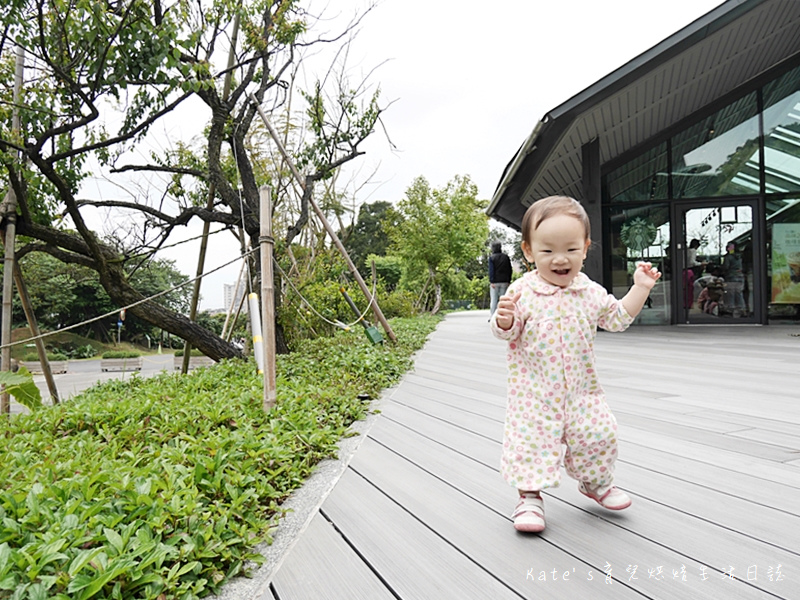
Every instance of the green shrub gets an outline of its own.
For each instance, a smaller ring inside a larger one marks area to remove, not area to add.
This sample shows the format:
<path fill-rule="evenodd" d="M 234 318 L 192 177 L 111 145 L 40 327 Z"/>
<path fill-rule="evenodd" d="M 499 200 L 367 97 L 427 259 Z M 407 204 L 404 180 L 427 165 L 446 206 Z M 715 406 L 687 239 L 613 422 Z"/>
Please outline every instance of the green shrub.
<path fill-rule="evenodd" d="M 64 361 L 68 360 L 68 356 L 64 354 L 47 352 L 46 355 L 48 361 Z M 25 362 L 39 362 L 40 360 L 38 353 L 29 353 L 24 356 L 22 360 Z"/>
<path fill-rule="evenodd" d="M 305 342 L 302 352 L 278 357 L 277 404 L 268 415 L 262 408 L 262 381 L 252 361 L 232 360 L 184 376 L 167 373 L 148 378 L 115 379 L 96 386 L 66 402 L 25 415 L 0 420 L 0 482 L 0 598 L 109 598 L 127 600 L 142 598 L 197 598 L 218 590 L 224 581 L 242 572 L 249 561 L 262 561 L 253 546 L 269 538 L 269 529 L 282 514 L 281 503 L 301 485 L 321 459 L 337 455 L 337 443 L 353 421 L 364 417 L 370 406 L 357 397 L 364 392 L 375 398 L 381 390 L 394 384 L 410 366 L 412 356 L 438 321 L 434 316 L 392 321 L 398 344 L 372 345 L 358 330 Z"/>
<path fill-rule="evenodd" d="M 107 351 L 100 356 L 104 359 L 116 359 L 137 358 L 141 357 L 141 353 L 134 351 Z"/>
<path fill-rule="evenodd" d="M 90 358 L 97 355 L 97 350 L 90 344 L 86 344 L 78 347 L 74 354 L 74 358 Z"/>
<path fill-rule="evenodd" d="M 193 348 L 190 352 L 190 357 L 200 357 L 205 356 L 199 349 Z M 175 357 L 183 357 L 185 353 L 183 348 L 182 348 L 175 351 L 174 354 Z"/>

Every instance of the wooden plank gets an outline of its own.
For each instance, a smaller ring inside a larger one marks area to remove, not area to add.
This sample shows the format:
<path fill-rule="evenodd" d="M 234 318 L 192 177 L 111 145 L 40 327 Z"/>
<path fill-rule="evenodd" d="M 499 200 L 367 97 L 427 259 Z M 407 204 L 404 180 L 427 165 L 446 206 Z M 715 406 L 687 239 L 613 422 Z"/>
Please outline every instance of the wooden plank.
<path fill-rule="evenodd" d="M 681 443 L 694 443 L 705 446 L 772 461 L 781 462 L 793 459 L 792 451 L 782 447 L 769 444 L 741 439 L 734 439 L 730 436 L 659 420 L 643 418 L 635 415 L 623 414 L 625 420 L 618 418 L 618 423 L 625 427 L 634 427 L 652 434 L 661 434 L 672 438 Z"/>
<path fill-rule="evenodd" d="M 407 377 L 396 391 L 402 390 L 403 392 L 414 393 L 420 396 L 437 400 L 443 402 L 448 402 L 457 397 L 473 410 L 484 410 L 488 413 L 495 414 L 496 410 L 505 411 L 506 401 L 505 386 L 502 387 L 502 393 L 490 394 L 461 386 L 440 382 L 435 382 L 415 377 Z"/>
<path fill-rule="evenodd" d="M 489 418 L 476 412 L 461 410 L 450 405 L 422 398 L 416 395 L 407 395 L 399 390 L 392 398 L 392 402 L 405 406 L 429 416 L 446 420 L 450 423 L 495 440 L 502 440 L 504 422 L 495 418 Z M 503 411 L 498 409 L 496 417 L 503 417 Z"/>
<path fill-rule="evenodd" d="M 414 369 L 414 374 L 430 380 L 465 385 L 465 378 L 463 374 L 449 370 L 441 365 L 417 365 Z M 470 380 L 469 386 L 473 389 L 479 390 L 488 393 L 497 393 L 499 385 L 497 381 L 490 380 L 487 378 Z"/>
<path fill-rule="evenodd" d="M 592 564 L 564 552 L 555 541 L 557 537 L 521 535 L 514 530 L 508 515 L 515 504 L 513 491 L 498 480 L 498 474 L 464 458 L 451 466 L 460 472 L 461 467 L 471 469 L 471 482 L 483 482 L 482 490 L 498 489 L 506 492 L 501 512 L 464 493 L 463 488 L 451 486 L 378 443 L 369 439 L 363 451 L 350 466 L 365 479 L 381 489 L 438 535 L 448 540 L 457 550 L 497 578 L 503 580 L 522 597 L 533 597 L 543 583 L 529 577 L 529 571 L 538 576 L 543 569 L 548 572 L 547 598 L 570 600 L 576 597 L 591 597 L 603 584 L 599 578 L 589 579 L 585 574 L 602 572 L 603 563 Z M 620 598 L 641 598 L 626 586 L 617 589 Z M 557 571 L 559 581 L 552 581 L 552 569 Z M 454 592 L 441 598 L 460 598 Z M 568 581 L 562 581 L 564 572 L 569 572 Z M 494 598 L 487 593 L 480 598 Z M 482 473 L 473 467 L 483 468 Z"/>
<path fill-rule="evenodd" d="M 791 449 L 790 460 L 800 457 L 800 436 L 757 428 L 752 428 L 729 433 L 730 436 L 759 442 L 784 448 Z"/>
<path fill-rule="evenodd" d="M 321 515 L 317 514 L 310 522 L 305 532 L 288 554 L 271 584 L 280 600 L 302 600 L 312 598 L 320 600 L 396 600 L 394 596 L 345 541 Z"/>
<path fill-rule="evenodd" d="M 635 417 L 698 429 L 699 431 L 725 434 L 745 431 L 747 428 L 741 425 L 718 421 L 710 418 L 699 418 L 681 413 L 670 413 L 660 410 L 655 410 L 649 406 L 637 406 L 632 403 L 615 400 L 610 406 L 619 423 L 623 423 L 630 417 Z"/>
<path fill-rule="evenodd" d="M 757 428 L 800 437 L 800 424 L 789 422 L 784 419 L 770 418 L 764 414 L 760 416 L 745 416 L 729 412 L 721 413 L 717 411 L 699 411 L 693 414 L 701 418 L 717 418 L 721 421 L 728 423 Z"/>
<path fill-rule="evenodd" d="M 620 430 L 620 439 L 652 449 L 682 457 L 690 458 L 701 463 L 722 466 L 734 473 L 747 474 L 757 474 L 762 478 L 795 488 L 800 488 L 800 471 L 787 463 L 781 463 L 689 441 L 676 439 L 672 437 L 628 425 Z"/>
<path fill-rule="evenodd" d="M 397 597 L 418 600 L 453 598 L 468 600 L 484 600 L 488 598 L 500 600 L 519 600 L 520 596 L 503 583 L 426 526 L 392 499 L 353 471 L 348 469 L 323 505 L 323 512 L 371 567 L 378 573 Z"/>
<path fill-rule="evenodd" d="M 686 523 L 690 523 L 697 519 L 722 527 L 741 535 L 741 543 L 748 546 L 753 542 L 759 542 L 783 550 L 785 559 L 800 566 L 800 548 L 797 543 L 800 538 L 800 515 L 787 513 L 779 509 L 764 505 L 759 488 L 739 489 L 736 495 L 721 492 L 701 483 L 689 482 L 674 476 L 661 473 L 623 461 L 617 461 L 616 480 L 618 485 L 643 498 L 662 504 L 687 515 Z M 775 560 L 780 558 L 769 550 L 765 558 Z M 788 494 L 790 488 L 784 488 L 784 494 Z"/>
<path fill-rule="evenodd" d="M 800 516 L 800 504 L 796 501 L 797 489 L 760 477 L 760 469 L 752 473 L 736 472 L 717 464 L 712 464 L 650 448 L 622 439 L 619 446 L 620 463 L 627 463 L 669 475 L 677 479 L 691 484 L 704 485 L 725 494 L 741 495 L 748 490 L 758 490 L 759 502 L 765 505 L 795 516 Z"/>
<path fill-rule="evenodd" d="M 717 490 L 704 481 L 694 482 L 681 479 L 684 474 L 680 468 L 674 473 L 664 473 L 620 459 L 617 464 L 619 485 L 655 502 L 667 505 L 684 514 L 737 531 L 766 543 L 791 551 L 800 537 L 800 509 L 794 504 L 793 513 L 763 505 L 767 498 L 758 484 L 748 487 L 752 479 L 734 481 L 728 472 L 727 479 L 733 491 Z M 410 430 L 388 420 L 377 423 L 370 435 L 382 444 L 420 464 L 424 464 L 425 468 L 446 478 L 447 460 L 456 460 L 451 454 L 459 453 L 459 449 L 449 444 L 446 448 L 449 453 L 444 460 L 440 455 L 446 451 L 442 443 L 422 438 Z M 494 473 L 497 481 L 502 481 L 498 472 L 499 460 L 499 447 L 493 460 L 488 454 L 489 449 L 484 446 L 480 454 L 474 453 L 467 456 L 482 469 L 488 469 Z M 476 490 L 471 483 L 460 480 L 452 485 L 480 494 L 479 488 L 489 486 L 492 482 L 480 482 Z M 470 479 L 477 479 L 472 473 L 478 468 L 459 464 L 457 471 L 462 478 L 465 470 L 470 471 Z M 791 499 L 790 488 L 781 486 L 774 496 Z M 759 492 L 757 497 L 747 496 L 750 490 Z M 565 486 L 571 483 L 565 478 Z"/>
<path fill-rule="evenodd" d="M 636 509 L 619 513 L 604 511 L 578 494 L 572 485 L 566 490 L 548 490 L 545 501 L 549 527 L 540 537 L 581 562 L 595 566 L 610 563 L 623 576 L 628 565 L 639 564 L 641 572 L 661 566 L 667 574 L 684 567 L 697 578 L 703 567 L 717 575 L 715 583 L 708 582 L 691 593 L 693 598 L 733 598 L 768 598 L 767 589 L 754 590 L 743 584 L 733 588 L 721 577 L 728 561 L 746 568 L 753 564 L 784 560 L 783 565 L 795 564 L 797 557 L 757 541 L 744 549 L 739 542 L 742 536 L 690 517 L 639 497 Z M 496 489 L 509 487 L 501 483 L 498 473 L 431 440 L 418 437 L 408 430 L 394 426 L 395 438 L 382 422 L 373 432 L 382 443 L 373 445 L 365 442 L 364 450 L 350 463 L 352 467 L 465 552 L 508 581 L 514 581 L 505 574 L 511 562 L 512 571 L 531 563 L 529 557 L 512 551 L 497 564 L 483 554 L 484 548 L 507 547 L 509 537 L 517 537 L 506 518 L 499 531 L 484 531 L 485 523 L 477 515 L 469 519 L 470 531 L 465 531 L 463 525 L 468 515 L 453 507 L 464 496 L 503 515 L 513 506 L 513 497 L 498 494 Z M 645 579 L 626 583 L 646 596 L 658 597 L 657 582 Z M 556 570 L 570 570 L 575 563 L 555 563 Z M 545 547 L 536 544 L 537 564 L 549 564 L 539 559 Z M 694 537 L 690 548 L 683 530 L 691 530 Z M 667 531 L 671 542 L 681 542 L 673 546 L 663 541 Z"/>

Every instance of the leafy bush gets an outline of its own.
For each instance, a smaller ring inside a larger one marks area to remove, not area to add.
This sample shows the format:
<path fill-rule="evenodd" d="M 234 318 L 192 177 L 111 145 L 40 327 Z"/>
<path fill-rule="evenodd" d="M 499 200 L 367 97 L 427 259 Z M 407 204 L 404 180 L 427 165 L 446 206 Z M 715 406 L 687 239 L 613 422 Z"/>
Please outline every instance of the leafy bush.
<path fill-rule="evenodd" d="M 67 355 L 59 353 L 53 353 L 47 352 L 46 355 L 48 361 L 65 361 L 69 358 Z M 39 362 L 40 360 L 38 353 L 29 353 L 24 356 L 23 359 L 24 362 Z"/>
<path fill-rule="evenodd" d="M 0 597 L 78 599 L 198 598 L 218 589 L 223 582 L 242 571 L 247 560 L 260 561 L 253 546 L 268 537 L 269 529 L 282 514 L 281 502 L 305 480 L 319 460 L 336 455 L 336 444 L 352 422 L 365 416 L 369 406 L 357 398 L 361 392 L 374 397 L 384 388 L 395 383 L 410 366 L 412 353 L 421 346 L 438 319 L 428 317 L 393 321 L 398 344 L 371 345 L 362 334 L 339 332 L 331 339 L 321 338 L 304 344 L 303 352 L 278 357 L 278 403 L 268 415 L 262 409 L 262 379 L 251 362 L 232 360 L 183 376 L 166 373 L 154 377 L 113 380 L 96 386 L 66 402 L 31 414 L 0 420 L 0 482 Z"/>
<path fill-rule="evenodd" d="M 95 348 L 90 344 L 86 344 L 88 345 L 81 346 L 76 349 L 74 355 L 75 358 L 90 358 L 96 356 L 97 352 Z"/>
<path fill-rule="evenodd" d="M 194 357 L 198 357 L 205 356 L 199 349 L 193 348 L 190 352 L 190 356 Z M 174 354 L 175 357 L 183 357 L 185 353 L 183 348 L 182 348 L 175 351 Z"/>
<path fill-rule="evenodd" d="M 133 358 L 137 358 L 141 357 L 141 353 L 134 351 L 107 351 L 100 356 L 104 359 L 118 359 Z"/>

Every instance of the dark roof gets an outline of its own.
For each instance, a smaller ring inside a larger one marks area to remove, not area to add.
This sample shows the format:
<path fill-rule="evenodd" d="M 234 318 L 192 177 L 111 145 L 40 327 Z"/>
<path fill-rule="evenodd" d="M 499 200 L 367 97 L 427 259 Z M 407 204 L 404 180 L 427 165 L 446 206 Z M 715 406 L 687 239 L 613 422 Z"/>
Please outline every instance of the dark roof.
<path fill-rule="evenodd" d="M 487 211 L 490 216 L 518 229 L 525 210 L 535 199 L 561 193 L 583 201 L 582 168 L 582 145 L 598 139 L 602 165 L 638 146 L 682 120 L 800 53 L 800 0 L 729 0 L 547 113 L 536 126 L 506 168 Z"/>

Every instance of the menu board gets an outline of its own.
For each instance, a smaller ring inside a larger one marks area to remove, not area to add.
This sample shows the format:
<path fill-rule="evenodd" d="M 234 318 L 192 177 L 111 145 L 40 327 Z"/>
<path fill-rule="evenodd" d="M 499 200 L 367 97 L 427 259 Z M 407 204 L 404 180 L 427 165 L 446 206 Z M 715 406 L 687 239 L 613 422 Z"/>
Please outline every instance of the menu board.
<path fill-rule="evenodd" d="M 773 225 L 772 254 L 772 285 L 771 302 L 782 304 L 800 304 L 800 223 L 778 223 Z"/>

